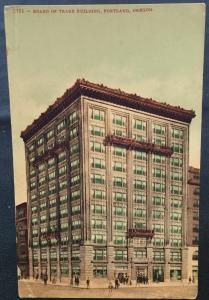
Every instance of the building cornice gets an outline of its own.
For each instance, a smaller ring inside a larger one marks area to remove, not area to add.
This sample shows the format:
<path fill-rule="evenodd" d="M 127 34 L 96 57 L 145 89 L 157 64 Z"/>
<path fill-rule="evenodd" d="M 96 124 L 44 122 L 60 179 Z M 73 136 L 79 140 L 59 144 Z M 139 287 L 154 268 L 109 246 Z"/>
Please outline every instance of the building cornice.
<path fill-rule="evenodd" d="M 34 120 L 32 124 L 28 126 L 25 130 L 21 132 L 21 136 L 25 142 L 28 140 L 44 126 L 55 118 L 59 114 L 77 99 L 81 96 L 91 97 L 105 102 L 114 103 L 119 105 L 136 109 L 142 111 L 157 115 L 164 117 L 169 118 L 187 123 L 190 123 L 195 116 L 195 112 L 192 110 L 187 110 L 182 108 L 178 106 L 173 106 L 169 104 L 159 102 L 150 98 L 144 98 L 135 94 L 128 93 L 120 90 L 121 89 L 114 89 L 107 87 L 102 84 L 98 84 L 92 83 L 83 79 L 78 79 L 73 86 L 66 91 L 62 97 L 58 98 L 53 104 L 49 106 L 47 110 Z"/>

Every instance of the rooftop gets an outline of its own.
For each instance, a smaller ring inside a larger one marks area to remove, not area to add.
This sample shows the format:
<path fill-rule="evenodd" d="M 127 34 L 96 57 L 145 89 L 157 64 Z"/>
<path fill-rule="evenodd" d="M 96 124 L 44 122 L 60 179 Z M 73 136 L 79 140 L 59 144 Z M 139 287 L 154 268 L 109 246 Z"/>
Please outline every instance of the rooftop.
<path fill-rule="evenodd" d="M 36 119 L 35 119 L 31 125 L 27 126 L 27 128 L 21 132 L 21 136 L 25 142 L 31 138 L 35 134 L 45 125 L 58 115 L 61 111 L 67 107 L 82 95 L 85 96 L 95 98 L 102 101 L 113 103 L 123 106 L 133 108 L 142 111 L 184 122 L 191 123 L 191 119 L 195 117 L 195 113 L 193 110 L 189 110 L 176 106 L 156 101 L 151 98 L 144 98 L 135 94 L 122 91 L 119 89 L 115 89 L 107 87 L 102 84 L 97 84 L 87 81 L 84 79 L 78 79 L 75 83 L 71 88 L 67 89 L 63 96 L 59 97 L 53 104 L 49 106 L 47 110 L 43 113 Z"/>

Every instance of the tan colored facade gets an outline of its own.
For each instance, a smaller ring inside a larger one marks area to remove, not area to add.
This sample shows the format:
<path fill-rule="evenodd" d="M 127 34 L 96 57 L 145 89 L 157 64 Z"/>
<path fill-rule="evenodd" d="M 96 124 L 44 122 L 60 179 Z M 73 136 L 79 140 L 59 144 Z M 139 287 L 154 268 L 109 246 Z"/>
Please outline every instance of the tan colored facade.
<path fill-rule="evenodd" d="M 82 95 L 70 105 L 28 138 L 25 138 L 26 146 L 29 216 L 30 275 L 36 277 L 46 272 L 51 280 L 55 276 L 62 280 L 69 280 L 78 273 L 82 282 L 88 278 L 95 280 L 101 278 L 112 280 L 120 273 L 127 274 L 129 278 L 134 281 L 138 273 L 143 273 L 152 281 L 188 280 L 188 251 L 186 243 L 187 233 L 187 193 L 189 142 L 189 122 L 166 117 L 115 103 L 104 101 L 102 97 L 91 97 Z M 138 232 L 134 238 L 129 232 L 134 229 Z"/>
<path fill-rule="evenodd" d="M 189 276 L 193 279 L 194 282 L 197 282 L 198 278 L 198 253 L 199 231 L 199 206 L 200 178 L 200 172 L 199 168 L 189 167 L 188 178 L 188 208 L 187 213 L 188 211 L 187 239 L 187 243 L 189 251 L 188 254 L 188 272 Z"/>

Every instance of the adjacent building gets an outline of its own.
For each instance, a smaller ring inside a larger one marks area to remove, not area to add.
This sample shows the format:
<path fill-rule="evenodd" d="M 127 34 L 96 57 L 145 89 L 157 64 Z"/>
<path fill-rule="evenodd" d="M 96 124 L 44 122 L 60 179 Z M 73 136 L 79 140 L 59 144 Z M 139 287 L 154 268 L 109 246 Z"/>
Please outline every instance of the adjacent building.
<path fill-rule="evenodd" d="M 187 228 L 187 234 L 188 256 L 188 272 L 189 276 L 193 279 L 194 282 L 197 282 L 198 278 L 198 254 L 199 232 L 199 206 L 200 178 L 200 172 L 199 168 L 189 167 L 188 176 L 188 205 Z"/>
<path fill-rule="evenodd" d="M 17 264 L 20 272 L 19 276 L 22 278 L 27 278 L 29 275 L 29 269 L 28 248 L 28 240 L 27 219 L 27 203 L 25 202 L 16 206 L 16 244 L 17 260 Z"/>
<path fill-rule="evenodd" d="M 80 79 L 20 134 L 25 144 L 25 150 L 28 192 L 29 240 L 29 252 L 30 276 L 40 276 L 46 272 L 51 280 L 55 275 L 60 281 L 69 280 L 78 273 L 82 282 L 88 277 L 92 281 L 102 278 L 110 280 L 122 274 L 126 274 L 134 281 L 138 273 L 148 276 L 150 282 L 155 281 L 188 280 L 187 215 L 187 194 L 189 146 L 189 125 L 195 115 L 194 111 L 173 106 L 150 99 L 92 83 Z"/>

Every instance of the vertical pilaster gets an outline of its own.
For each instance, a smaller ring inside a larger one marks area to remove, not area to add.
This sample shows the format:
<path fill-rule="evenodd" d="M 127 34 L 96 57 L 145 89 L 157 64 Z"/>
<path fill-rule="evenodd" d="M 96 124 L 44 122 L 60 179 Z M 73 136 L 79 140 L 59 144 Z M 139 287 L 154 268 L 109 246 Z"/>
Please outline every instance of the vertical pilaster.
<path fill-rule="evenodd" d="M 153 248 L 151 245 L 147 247 L 147 252 L 148 268 L 148 276 L 149 282 L 152 282 L 153 281 L 152 270 L 153 254 Z"/>
<path fill-rule="evenodd" d="M 184 282 L 188 282 L 188 262 L 187 264 L 188 260 L 188 248 L 183 248 L 182 251 L 182 281 Z"/>
<path fill-rule="evenodd" d="M 51 280 L 51 275 L 50 260 L 50 248 L 48 245 L 47 250 L 47 270 L 48 280 Z"/>
<path fill-rule="evenodd" d="M 34 278 L 34 277 L 35 273 L 34 275 L 33 262 L 33 252 L 31 247 L 30 246 L 28 250 L 29 260 L 29 277 L 30 279 Z"/>
<path fill-rule="evenodd" d="M 165 261 L 164 276 L 164 280 L 165 282 L 169 282 L 170 280 L 170 263 L 169 265 L 170 259 L 170 250 L 169 248 L 165 248 Z"/>
<path fill-rule="evenodd" d="M 55 247 L 57 248 L 57 275 L 56 275 L 58 280 L 60 280 L 60 250 L 59 246 Z"/>
<path fill-rule="evenodd" d="M 91 245 L 87 245 L 87 244 L 80 247 L 80 268 L 81 272 L 80 277 L 81 281 L 85 282 L 88 277 L 91 280 L 93 277 L 93 246 Z"/>
<path fill-rule="evenodd" d="M 114 262 L 113 264 L 114 258 L 114 248 L 112 244 L 113 243 L 109 243 L 109 246 L 107 248 L 107 275 L 108 280 L 113 280 L 114 278 Z"/>

